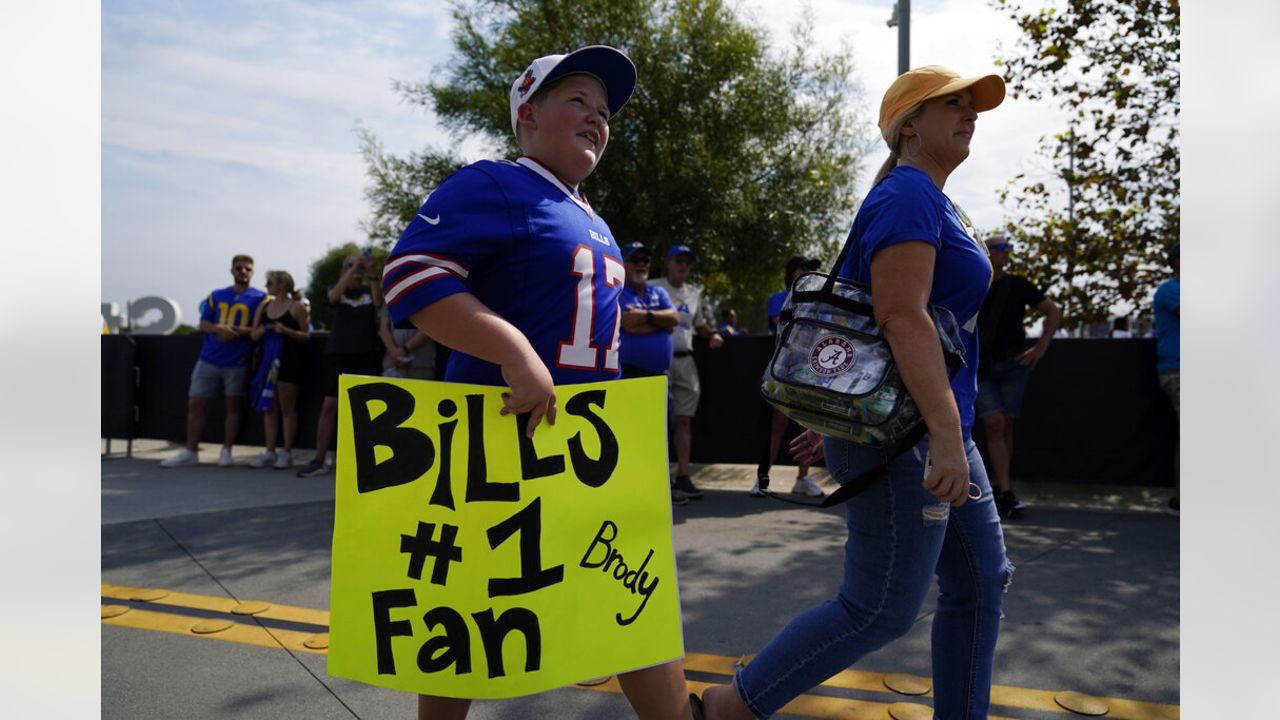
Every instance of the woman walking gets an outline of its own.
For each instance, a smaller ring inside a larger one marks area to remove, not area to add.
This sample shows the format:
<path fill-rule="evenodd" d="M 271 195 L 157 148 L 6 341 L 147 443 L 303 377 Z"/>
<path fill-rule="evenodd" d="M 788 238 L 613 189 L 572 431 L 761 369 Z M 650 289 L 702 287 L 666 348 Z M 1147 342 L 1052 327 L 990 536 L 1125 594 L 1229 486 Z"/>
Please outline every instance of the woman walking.
<path fill-rule="evenodd" d="M 978 113 L 996 107 L 1004 98 L 1004 82 L 996 75 L 965 78 L 936 65 L 904 73 L 888 89 L 881 104 L 879 127 L 891 152 L 853 223 L 850 249 L 839 275 L 871 284 L 875 317 L 890 346 L 908 390 L 921 409 L 929 434 L 916 447 L 892 459 L 871 486 L 845 504 L 848 534 L 842 582 L 836 598 L 808 610 L 791 620 L 728 685 L 711 686 L 703 695 L 708 720 L 744 720 L 768 717 L 798 696 L 911 629 L 936 572 L 940 593 L 931 631 L 935 719 L 976 720 L 987 717 L 994 654 L 1005 586 L 1012 575 L 988 478 L 970 434 L 976 386 L 977 339 L 972 329 L 992 274 L 986 252 L 967 220 L 942 191 L 948 177 L 967 157 Z M 830 473 L 843 484 L 886 460 L 878 450 L 806 431 L 791 446 L 797 461 L 811 463 L 825 456 Z M 930 303 L 948 308 L 966 329 L 961 332 L 968 364 L 949 379 L 937 333 L 925 306 Z"/>

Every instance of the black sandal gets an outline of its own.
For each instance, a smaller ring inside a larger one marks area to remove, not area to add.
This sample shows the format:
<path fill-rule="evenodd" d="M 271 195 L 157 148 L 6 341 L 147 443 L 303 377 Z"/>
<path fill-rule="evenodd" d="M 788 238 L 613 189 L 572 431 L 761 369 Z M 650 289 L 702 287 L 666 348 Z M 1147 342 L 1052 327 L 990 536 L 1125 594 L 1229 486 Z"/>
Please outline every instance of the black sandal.
<path fill-rule="evenodd" d="M 692 714 L 694 720 L 705 720 L 705 714 L 703 704 L 698 695 L 691 692 L 689 697 Z"/>

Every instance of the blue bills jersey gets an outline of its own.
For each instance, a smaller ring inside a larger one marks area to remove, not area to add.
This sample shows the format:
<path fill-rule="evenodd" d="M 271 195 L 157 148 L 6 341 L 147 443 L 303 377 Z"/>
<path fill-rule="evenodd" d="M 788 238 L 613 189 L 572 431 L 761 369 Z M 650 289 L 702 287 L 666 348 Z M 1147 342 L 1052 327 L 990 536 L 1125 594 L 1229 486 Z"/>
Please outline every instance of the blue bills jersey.
<path fill-rule="evenodd" d="M 870 283 L 870 264 L 876 252 L 894 244 L 912 241 L 926 242 L 937 249 L 929 303 L 948 308 L 960 324 L 966 364 L 950 380 L 960 415 L 963 437 L 968 440 L 974 421 L 974 403 L 976 398 L 978 354 L 977 318 L 991 281 L 992 270 L 987 251 L 965 216 L 933 183 L 927 174 L 914 167 L 898 166 L 870 191 L 854 219 L 850 241 L 854 244 L 840 271 L 840 277 Z"/>
<path fill-rule="evenodd" d="M 636 366 L 652 372 L 663 372 L 669 369 L 673 356 L 673 342 L 672 333 L 664 330 L 647 333 L 630 333 L 623 329 L 621 336 L 621 360 L 623 364 Z M 619 302 L 622 310 L 660 310 L 673 309 L 673 305 L 667 292 L 661 288 L 646 284 L 642 293 L 637 293 L 628 284 L 624 286 Z"/>
<path fill-rule="evenodd" d="M 593 212 L 587 202 L 534 160 L 521 158 L 517 161 L 481 161 L 463 168 L 446 178 L 431 194 L 403 232 L 385 266 L 383 280 L 384 295 L 393 321 L 399 325 L 418 311 L 455 293 L 468 292 L 524 333 L 558 385 L 614 379 L 618 376 L 620 317 L 618 298 L 626 277 L 620 251 L 605 221 Z M 446 381 L 505 386 L 498 366 L 460 352 L 451 353 L 444 375 Z"/>
<path fill-rule="evenodd" d="M 250 288 L 237 293 L 232 286 L 212 291 L 200 305 L 200 319 L 211 323 L 232 325 L 246 328 L 250 327 L 258 305 L 268 296 L 262 289 Z M 214 333 L 206 333 L 204 339 L 199 359 L 213 365 L 221 367 L 237 367 L 246 366 L 253 343 L 247 335 L 228 341 L 220 341 Z"/>

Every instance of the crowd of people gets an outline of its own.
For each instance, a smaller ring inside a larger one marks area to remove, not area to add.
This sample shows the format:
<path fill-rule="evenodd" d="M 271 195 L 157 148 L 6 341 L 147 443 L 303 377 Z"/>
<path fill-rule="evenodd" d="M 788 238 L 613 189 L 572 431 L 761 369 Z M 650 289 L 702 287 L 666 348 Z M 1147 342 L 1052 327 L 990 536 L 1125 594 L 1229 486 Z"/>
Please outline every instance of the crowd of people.
<path fill-rule="evenodd" d="M 168 469 L 197 464 L 208 399 L 221 394 L 225 404 L 224 439 L 217 463 L 222 467 L 236 464 L 231 450 L 240 429 L 246 405 L 263 415 L 265 450 L 247 463 L 252 468 L 294 469 L 299 422 L 297 409 L 313 327 L 310 306 L 288 272 L 273 269 L 266 273 L 265 291 L 251 287 L 255 264 L 251 255 L 239 254 L 232 259 L 232 286 L 212 291 L 200 305 L 200 330 L 205 336 L 190 380 L 185 446 L 159 465 Z M 379 375 L 398 378 L 434 379 L 437 345 L 421 330 L 393 328 L 383 300 L 381 282 L 369 253 L 358 253 L 344 258 L 339 281 L 326 292 L 333 318 L 324 349 L 320 379 L 314 391 L 323 398 L 317 425 L 314 457 L 295 471 L 298 477 L 312 477 L 333 471 L 331 447 L 336 433 L 338 379 L 341 374 Z"/>
<path fill-rule="evenodd" d="M 940 590 L 933 622 L 934 713 L 937 718 L 986 718 L 1004 592 L 1013 576 L 1000 523 L 1023 510 L 1009 479 L 1014 429 L 1029 374 L 1044 356 L 1063 317 L 1060 308 L 1029 280 L 1006 272 L 1015 245 L 1001 234 L 981 239 L 966 216 L 943 192 L 949 177 L 967 157 L 978 114 L 996 108 L 1005 98 L 1000 76 L 965 77 L 939 66 L 925 66 L 898 76 L 883 96 L 877 125 L 890 153 L 853 221 L 849 252 L 838 274 L 874 287 L 874 314 L 929 433 L 914 447 L 895 454 L 804 429 L 789 446 L 798 465 L 793 493 L 822 497 L 807 468 L 824 461 L 836 483 L 847 483 L 868 468 L 884 467 L 879 480 L 843 504 L 849 531 L 839 594 L 793 618 L 728 684 L 709 686 L 700 698 L 687 692 L 681 659 L 618 676 L 639 718 L 767 718 L 793 699 L 911 629 L 936 575 Z M 528 414 L 528 435 L 555 411 L 556 385 L 666 375 L 675 466 L 668 481 L 673 505 L 704 498 L 689 471 L 693 424 L 701 392 L 692 339 L 703 336 L 713 352 L 739 330 L 735 311 L 726 308 L 715 323 L 699 286 L 689 279 L 699 255 L 691 246 L 676 243 L 665 252 L 663 277 L 650 280 L 654 249 L 639 241 L 621 245 L 578 187 L 595 170 L 610 140 L 609 121 L 624 107 L 636 85 L 635 65 L 616 48 L 595 46 L 536 59 L 510 86 L 510 120 L 523 155 L 513 161 L 478 161 L 455 172 L 437 187 L 407 226 L 380 275 L 367 254 L 345 258 L 341 278 L 327 293 L 335 314 L 325 350 L 315 457 L 297 472 L 305 478 L 331 471 L 339 375 L 347 373 L 506 386 L 504 413 Z M 239 254 L 232 260 L 232 286 L 211 292 L 200 313 L 205 340 L 189 386 L 187 446 L 161 464 L 171 467 L 196 463 L 206 400 L 221 392 L 228 408 L 220 464 L 228 465 L 248 394 L 266 421 L 267 449 L 249 465 L 285 469 L 293 465 L 300 347 L 309 340 L 309 314 L 286 272 L 269 271 L 266 292 L 252 288 L 253 258 Z M 1178 288 L 1176 278 L 1156 292 L 1156 319 L 1160 340 L 1160 383 L 1178 408 Z M 947 308 L 959 322 L 966 357 L 980 359 L 949 373 L 928 306 Z M 763 497 L 790 421 L 773 410 L 752 494 Z M 819 268 L 819 260 L 798 255 L 786 263 L 783 287 L 768 299 L 769 331 L 776 332 L 789 287 L 802 274 Z M 419 718 L 465 718 L 470 700 L 420 695 Z M 1028 347 L 1024 318 L 1029 308 L 1045 315 L 1040 338 Z M 255 340 L 264 343 L 263 365 L 252 383 L 247 378 Z M 991 476 L 971 434 L 978 422 L 985 431 Z M 452 350 L 442 373 L 436 373 L 433 339 Z"/>

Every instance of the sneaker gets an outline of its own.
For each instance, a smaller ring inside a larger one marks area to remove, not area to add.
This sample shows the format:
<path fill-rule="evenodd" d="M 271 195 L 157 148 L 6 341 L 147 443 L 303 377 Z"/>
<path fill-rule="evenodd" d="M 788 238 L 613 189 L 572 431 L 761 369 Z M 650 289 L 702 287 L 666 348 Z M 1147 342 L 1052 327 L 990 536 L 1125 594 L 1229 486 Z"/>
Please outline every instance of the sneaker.
<path fill-rule="evenodd" d="M 176 454 L 164 460 L 160 463 L 160 467 L 165 468 L 170 468 L 194 465 L 198 464 L 198 452 L 184 447 Z"/>
<path fill-rule="evenodd" d="M 806 475 L 806 476 L 797 479 L 791 491 L 793 494 L 804 495 L 812 497 L 824 497 L 825 493 L 821 488 Z"/>
<path fill-rule="evenodd" d="M 688 497 L 681 491 L 673 486 L 671 489 L 671 502 L 673 506 L 687 505 L 689 501 Z"/>
<path fill-rule="evenodd" d="M 688 475 L 680 475 L 675 478 L 674 485 L 675 489 L 684 494 L 688 499 L 699 500 L 703 498 L 703 492 L 694 485 Z"/>
<path fill-rule="evenodd" d="M 262 468 L 273 465 L 277 459 L 277 455 L 275 451 L 270 450 L 266 450 L 249 462 L 249 467 L 254 468 Z"/>
<path fill-rule="evenodd" d="M 1020 515 L 1022 510 L 1026 507 L 1025 503 L 1017 498 L 1013 491 L 1009 490 L 996 493 L 995 501 L 996 501 L 998 515 L 1002 518 L 1007 519 L 1015 519 Z"/>
<path fill-rule="evenodd" d="M 281 451 L 276 454 L 274 468 L 276 470 L 285 470 L 291 468 L 292 464 L 292 457 L 290 452 L 286 451 Z"/>
<path fill-rule="evenodd" d="M 317 457 L 305 465 L 296 473 L 297 477 L 308 478 L 325 474 L 332 471 L 332 466 L 326 465 L 321 457 Z"/>
<path fill-rule="evenodd" d="M 218 465 L 221 467 L 230 467 L 235 464 L 230 447 L 223 447 L 220 453 Z"/>
<path fill-rule="evenodd" d="M 770 476 L 765 472 L 758 472 L 756 481 L 750 492 L 750 496 L 760 498 L 767 497 L 766 491 L 769 486 Z"/>

